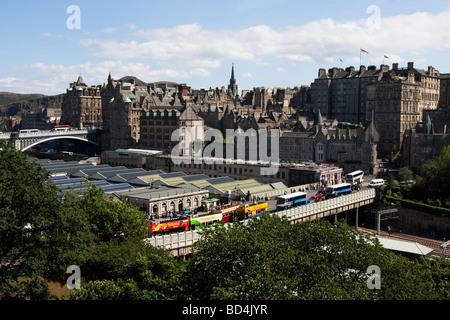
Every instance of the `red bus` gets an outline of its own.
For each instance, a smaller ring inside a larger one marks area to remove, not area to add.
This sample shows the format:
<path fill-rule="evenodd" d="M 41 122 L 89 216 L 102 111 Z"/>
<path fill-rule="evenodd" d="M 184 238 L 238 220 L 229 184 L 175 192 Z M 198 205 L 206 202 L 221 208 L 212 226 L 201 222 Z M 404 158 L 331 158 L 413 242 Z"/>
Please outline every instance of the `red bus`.
<path fill-rule="evenodd" d="M 56 125 L 53 127 L 53 131 L 69 131 L 70 129 L 70 125 Z"/>
<path fill-rule="evenodd" d="M 150 226 L 151 232 L 155 235 L 160 235 L 185 231 L 189 231 L 190 221 L 190 217 L 181 217 L 177 218 L 161 219 L 154 221 L 150 219 Z"/>
<path fill-rule="evenodd" d="M 223 223 L 232 222 L 233 218 L 231 217 L 235 216 L 236 212 L 236 211 L 239 207 L 239 205 L 234 205 L 228 204 L 226 205 L 216 206 L 211 209 L 212 213 L 222 213 L 222 221 Z"/>

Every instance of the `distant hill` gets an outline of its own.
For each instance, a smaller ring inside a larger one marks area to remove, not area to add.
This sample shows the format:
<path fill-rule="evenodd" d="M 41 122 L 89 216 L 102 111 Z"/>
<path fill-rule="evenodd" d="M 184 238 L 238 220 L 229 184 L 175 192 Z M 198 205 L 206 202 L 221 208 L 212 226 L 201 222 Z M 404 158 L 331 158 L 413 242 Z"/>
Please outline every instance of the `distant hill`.
<path fill-rule="evenodd" d="M 0 92 L 0 106 L 18 102 L 26 101 L 28 100 L 41 98 L 46 96 L 42 94 L 22 94 L 7 92 Z"/>
<path fill-rule="evenodd" d="M 47 96 L 39 94 L 32 94 L 28 95 L 26 94 L 4 93 L 0 93 L 0 100 L 2 96 L 6 99 L 11 99 L 15 97 L 16 102 L 5 104 L 0 104 L 0 117 L 19 116 L 25 113 L 38 112 L 42 108 L 61 108 L 63 101 L 64 94 L 62 94 L 51 96 Z"/>

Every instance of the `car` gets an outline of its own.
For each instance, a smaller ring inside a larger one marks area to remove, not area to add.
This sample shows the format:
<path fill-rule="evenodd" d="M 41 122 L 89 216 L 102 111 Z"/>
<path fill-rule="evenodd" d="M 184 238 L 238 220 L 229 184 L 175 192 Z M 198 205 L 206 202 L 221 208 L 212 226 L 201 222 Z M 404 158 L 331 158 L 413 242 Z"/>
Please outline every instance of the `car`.
<path fill-rule="evenodd" d="M 315 195 L 310 198 L 309 200 L 316 202 L 319 202 L 325 200 L 325 196 L 321 193 L 319 193 Z"/>
<path fill-rule="evenodd" d="M 368 185 L 368 187 L 379 187 L 384 185 L 385 184 L 385 180 L 383 179 L 373 179 Z"/>

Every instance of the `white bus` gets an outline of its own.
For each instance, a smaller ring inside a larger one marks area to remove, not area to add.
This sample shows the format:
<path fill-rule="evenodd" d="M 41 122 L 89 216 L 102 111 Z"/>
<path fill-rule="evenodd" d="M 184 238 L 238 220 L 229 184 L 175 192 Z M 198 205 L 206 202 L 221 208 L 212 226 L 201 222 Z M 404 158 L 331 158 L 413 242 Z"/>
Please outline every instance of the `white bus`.
<path fill-rule="evenodd" d="M 351 184 L 352 186 L 355 185 L 362 184 L 362 183 L 364 180 L 364 172 L 360 170 L 346 174 L 346 182 Z"/>
<path fill-rule="evenodd" d="M 325 191 L 325 195 L 326 199 L 339 197 L 342 196 L 347 195 L 352 193 L 352 189 L 350 184 L 348 183 L 344 183 L 340 184 L 332 185 L 328 187 L 327 187 Z"/>
<path fill-rule="evenodd" d="M 282 195 L 277 197 L 277 211 L 284 210 L 295 207 L 306 205 L 314 202 L 312 201 L 307 199 L 307 194 L 303 192 L 296 192 L 290 194 Z"/>

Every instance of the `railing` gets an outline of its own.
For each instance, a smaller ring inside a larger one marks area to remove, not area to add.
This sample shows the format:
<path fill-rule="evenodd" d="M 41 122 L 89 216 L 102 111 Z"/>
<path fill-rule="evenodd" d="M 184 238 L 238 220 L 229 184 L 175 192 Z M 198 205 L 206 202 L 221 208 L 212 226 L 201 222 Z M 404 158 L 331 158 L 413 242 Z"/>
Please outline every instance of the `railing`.
<path fill-rule="evenodd" d="M 324 212 L 333 210 L 364 201 L 375 199 L 375 189 L 371 189 L 357 192 L 345 196 L 314 203 L 306 206 L 294 208 L 287 210 L 271 213 L 281 217 L 285 215 L 289 221 L 298 220 Z M 192 230 L 194 231 L 181 232 L 167 235 L 157 236 L 151 238 L 145 239 L 145 242 L 156 247 L 161 247 L 170 250 L 172 250 L 191 246 L 202 237 L 199 233 L 202 230 Z"/>
<path fill-rule="evenodd" d="M 9 140 L 10 138 L 11 133 L 9 132 L 7 133 L 1 133 L 0 136 L 0 140 Z"/>
<path fill-rule="evenodd" d="M 357 192 L 341 197 L 330 199 L 323 201 L 300 207 L 293 208 L 287 210 L 274 212 L 278 217 L 286 216 L 288 220 L 297 220 L 302 219 L 306 217 L 315 215 L 324 212 L 336 209 L 356 203 L 376 198 L 375 197 L 375 188 L 369 189 Z"/>
<path fill-rule="evenodd" d="M 193 230 L 189 231 L 160 236 L 153 237 L 151 238 L 145 239 L 145 242 L 154 246 L 155 247 L 161 247 L 169 250 L 174 249 L 185 247 L 194 246 L 192 245 L 202 237 L 199 233 L 202 230 Z"/>
<path fill-rule="evenodd" d="M 88 130 L 76 130 L 60 131 L 42 130 L 42 131 L 30 133 L 19 133 L 19 138 L 35 138 L 51 136 L 73 135 L 83 135 L 88 134 Z"/>

